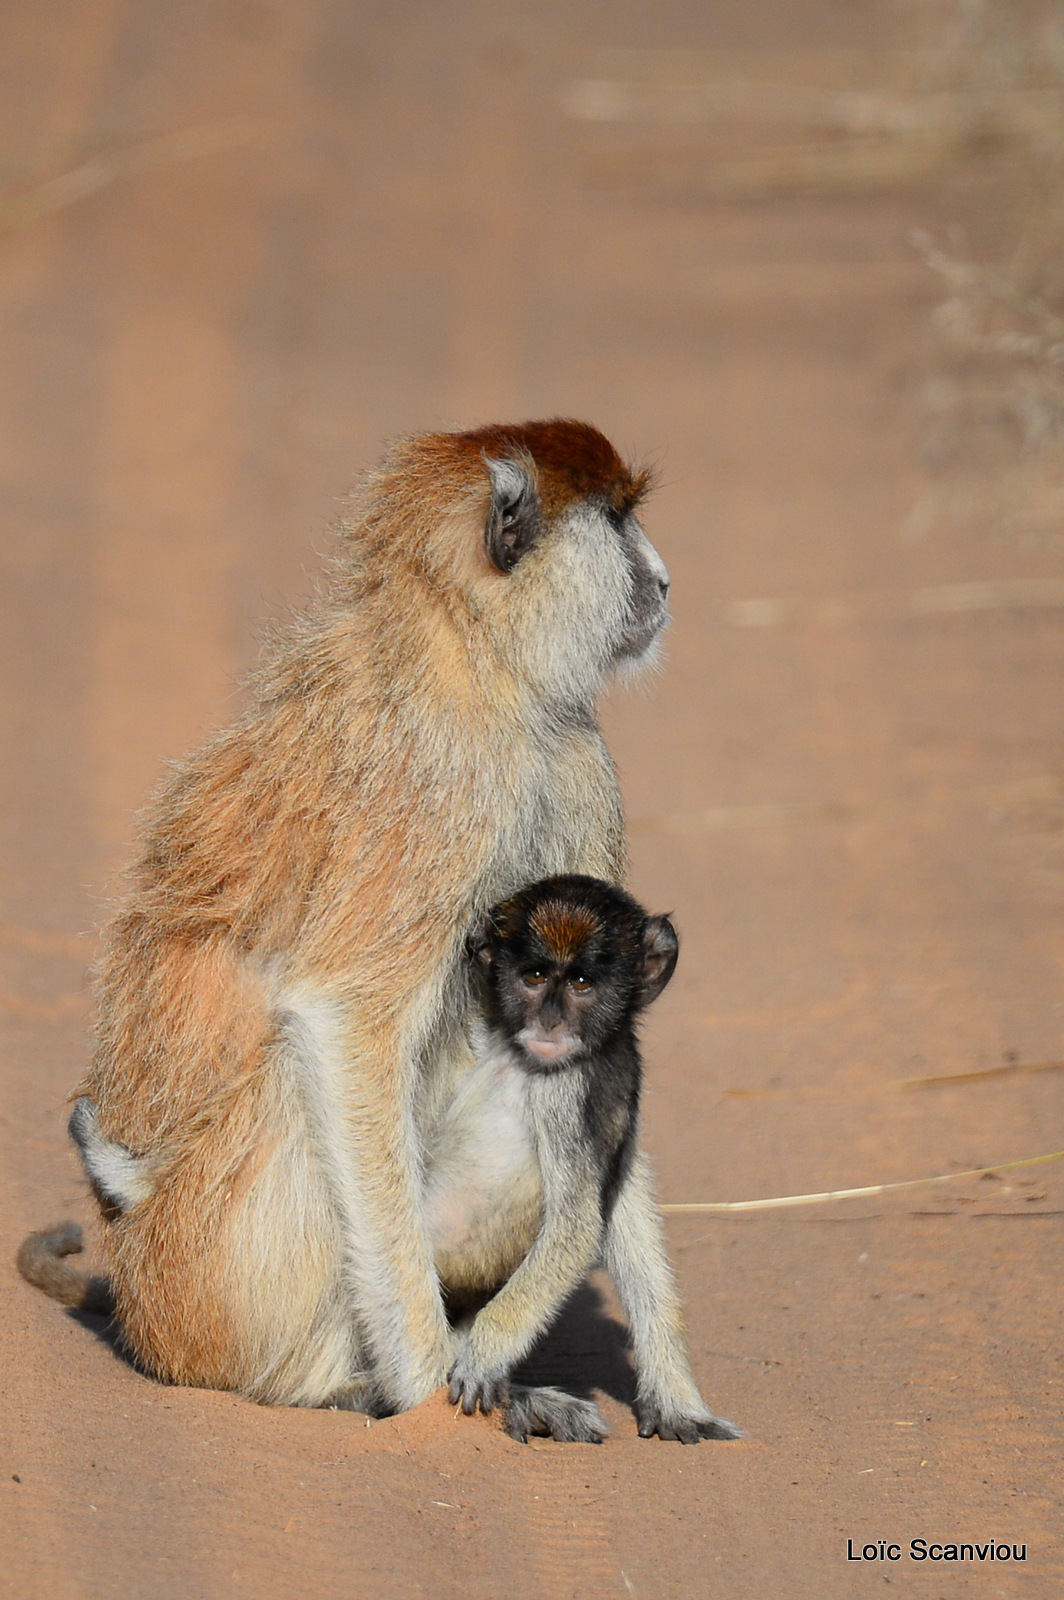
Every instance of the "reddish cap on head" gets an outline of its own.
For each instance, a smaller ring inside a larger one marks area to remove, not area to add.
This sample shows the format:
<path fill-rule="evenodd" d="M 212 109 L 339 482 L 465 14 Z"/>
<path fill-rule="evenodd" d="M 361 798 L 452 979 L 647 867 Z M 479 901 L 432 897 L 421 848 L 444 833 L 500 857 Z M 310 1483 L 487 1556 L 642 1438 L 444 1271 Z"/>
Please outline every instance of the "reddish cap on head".
<path fill-rule="evenodd" d="M 540 498 L 549 516 L 576 499 L 599 498 L 621 514 L 632 510 L 646 493 L 652 476 L 647 468 L 635 472 L 627 466 L 608 439 L 593 425 L 571 419 L 558 419 L 520 424 L 495 424 L 454 436 L 478 455 L 505 458 L 516 453 L 529 455 L 537 466 Z"/>
<path fill-rule="evenodd" d="M 559 901 L 548 901 L 535 909 L 529 923 L 529 929 L 533 936 L 540 940 L 553 959 L 563 963 L 572 960 L 588 943 L 600 927 L 600 920 L 590 907 Z"/>

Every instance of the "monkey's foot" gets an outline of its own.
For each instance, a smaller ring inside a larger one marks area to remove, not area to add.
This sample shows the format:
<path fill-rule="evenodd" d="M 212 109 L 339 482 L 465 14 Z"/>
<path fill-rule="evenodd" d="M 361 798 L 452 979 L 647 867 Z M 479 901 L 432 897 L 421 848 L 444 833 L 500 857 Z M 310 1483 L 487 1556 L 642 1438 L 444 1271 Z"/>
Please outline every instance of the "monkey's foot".
<path fill-rule="evenodd" d="M 508 1401 L 502 1406 L 504 1430 L 513 1438 L 526 1444 L 530 1435 L 552 1438 L 560 1442 L 580 1442 L 600 1444 L 609 1431 L 608 1425 L 596 1406 L 590 1401 L 579 1399 L 553 1387 L 528 1387 L 514 1385 L 511 1389 Z"/>
<path fill-rule="evenodd" d="M 637 1403 L 636 1410 L 639 1437 L 649 1438 L 656 1434 L 663 1440 L 680 1442 L 684 1444 L 698 1444 L 702 1439 L 733 1440 L 742 1437 L 742 1430 L 727 1420 L 714 1416 L 707 1411 L 685 1412 L 651 1401 L 644 1400 Z"/>
<path fill-rule="evenodd" d="M 388 1403 L 377 1385 L 367 1380 L 353 1380 L 333 1393 L 321 1403 L 323 1409 L 340 1410 L 356 1412 L 375 1418 L 382 1418 L 392 1414 L 394 1409 Z"/>

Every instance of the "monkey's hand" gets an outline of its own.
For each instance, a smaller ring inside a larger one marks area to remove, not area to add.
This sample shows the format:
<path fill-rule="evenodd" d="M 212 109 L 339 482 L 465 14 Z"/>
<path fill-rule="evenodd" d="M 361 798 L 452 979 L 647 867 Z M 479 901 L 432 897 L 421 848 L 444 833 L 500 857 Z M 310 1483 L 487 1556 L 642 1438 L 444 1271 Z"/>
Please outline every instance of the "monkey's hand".
<path fill-rule="evenodd" d="M 704 1408 L 684 1409 L 647 1396 L 638 1400 L 635 1407 L 640 1437 L 649 1438 L 656 1434 L 663 1440 L 680 1442 L 686 1444 L 697 1444 L 703 1439 L 732 1440 L 742 1437 L 741 1430 L 729 1421 L 715 1416 Z"/>
<path fill-rule="evenodd" d="M 511 1397 L 507 1371 L 480 1367 L 472 1360 L 468 1343 L 452 1367 L 449 1377 L 449 1398 L 452 1404 L 460 1404 L 465 1415 L 473 1415 L 478 1405 L 483 1413 L 490 1413 L 496 1406 L 505 1407 Z"/>

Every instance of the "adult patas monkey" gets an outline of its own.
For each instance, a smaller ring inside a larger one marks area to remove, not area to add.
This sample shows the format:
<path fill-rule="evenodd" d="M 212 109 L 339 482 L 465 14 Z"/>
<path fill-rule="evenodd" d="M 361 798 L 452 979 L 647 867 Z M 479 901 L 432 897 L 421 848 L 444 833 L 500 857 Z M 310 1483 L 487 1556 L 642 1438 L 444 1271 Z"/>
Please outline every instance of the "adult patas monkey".
<path fill-rule="evenodd" d="M 297 628 L 256 680 L 247 714 L 178 768 L 157 803 L 99 972 L 99 1046 L 81 1091 L 96 1103 L 102 1134 L 145 1157 L 144 1198 L 125 1213 L 103 1204 L 111 1280 L 125 1342 L 145 1370 L 172 1382 L 231 1389 L 267 1403 L 414 1406 L 445 1381 L 456 1355 L 423 1221 L 422 1157 L 469 1061 L 466 931 L 487 909 L 534 878 L 577 872 L 618 882 L 626 865 L 616 776 L 595 724 L 594 699 L 610 671 L 647 660 L 666 617 L 667 573 L 634 516 L 648 479 L 627 469 L 605 437 L 586 424 L 560 420 L 401 441 L 372 479 L 360 520 L 345 526 L 327 603 Z M 77 1274 L 28 1241 L 22 1269 L 53 1293 L 75 1295 Z"/>

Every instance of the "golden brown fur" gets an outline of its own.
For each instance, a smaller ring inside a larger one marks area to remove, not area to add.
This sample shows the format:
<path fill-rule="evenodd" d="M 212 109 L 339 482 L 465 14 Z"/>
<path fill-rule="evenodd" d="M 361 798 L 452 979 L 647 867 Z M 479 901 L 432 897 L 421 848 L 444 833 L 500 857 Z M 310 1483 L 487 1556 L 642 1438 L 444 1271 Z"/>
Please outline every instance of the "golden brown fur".
<path fill-rule="evenodd" d="M 597 930 L 597 921 L 593 913 L 585 907 L 574 907 L 548 902 L 538 909 L 531 920 L 531 928 L 542 940 L 555 959 L 561 962 L 570 961 L 586 945 Z"/>
<path fill-rule="evenodd" d="M 106 1243 L 123 1337 L 143 1368 L 170 1381 L 237 1390 L 266 1402 L 358 1402 L 370 1393 L 396 1408 L 414 1404 L 445 1379 L 455 1349 L 429 1253 L 419 1183 L 425 1143 L 469 1063 L 463 938 L 475 916 L 531 879 L 567 871 L 619 880 L 625 871 L 622 820 L 613 769 L 595 726 L 592 700 L 610 668 L 645 653 L 664 619 L 665 573 L 631 514 L 646 485 L 587 424 L 552 422 L 403 440 L 369 482 L 362 516 L 344 526 L 327 599 L 294 630 L 253 684 L 247 714 L 178 767 L 157 800 L 98 974 L 99 1045 L 80 1091 L 96 1102 L 104 1135 L 151 1159 L 157 1187 L 125 1213 L 104 1208 Z M 526 537 L 512 571 L 492 561 L 484 529 L 512 523 L 516 481 Z"/>

